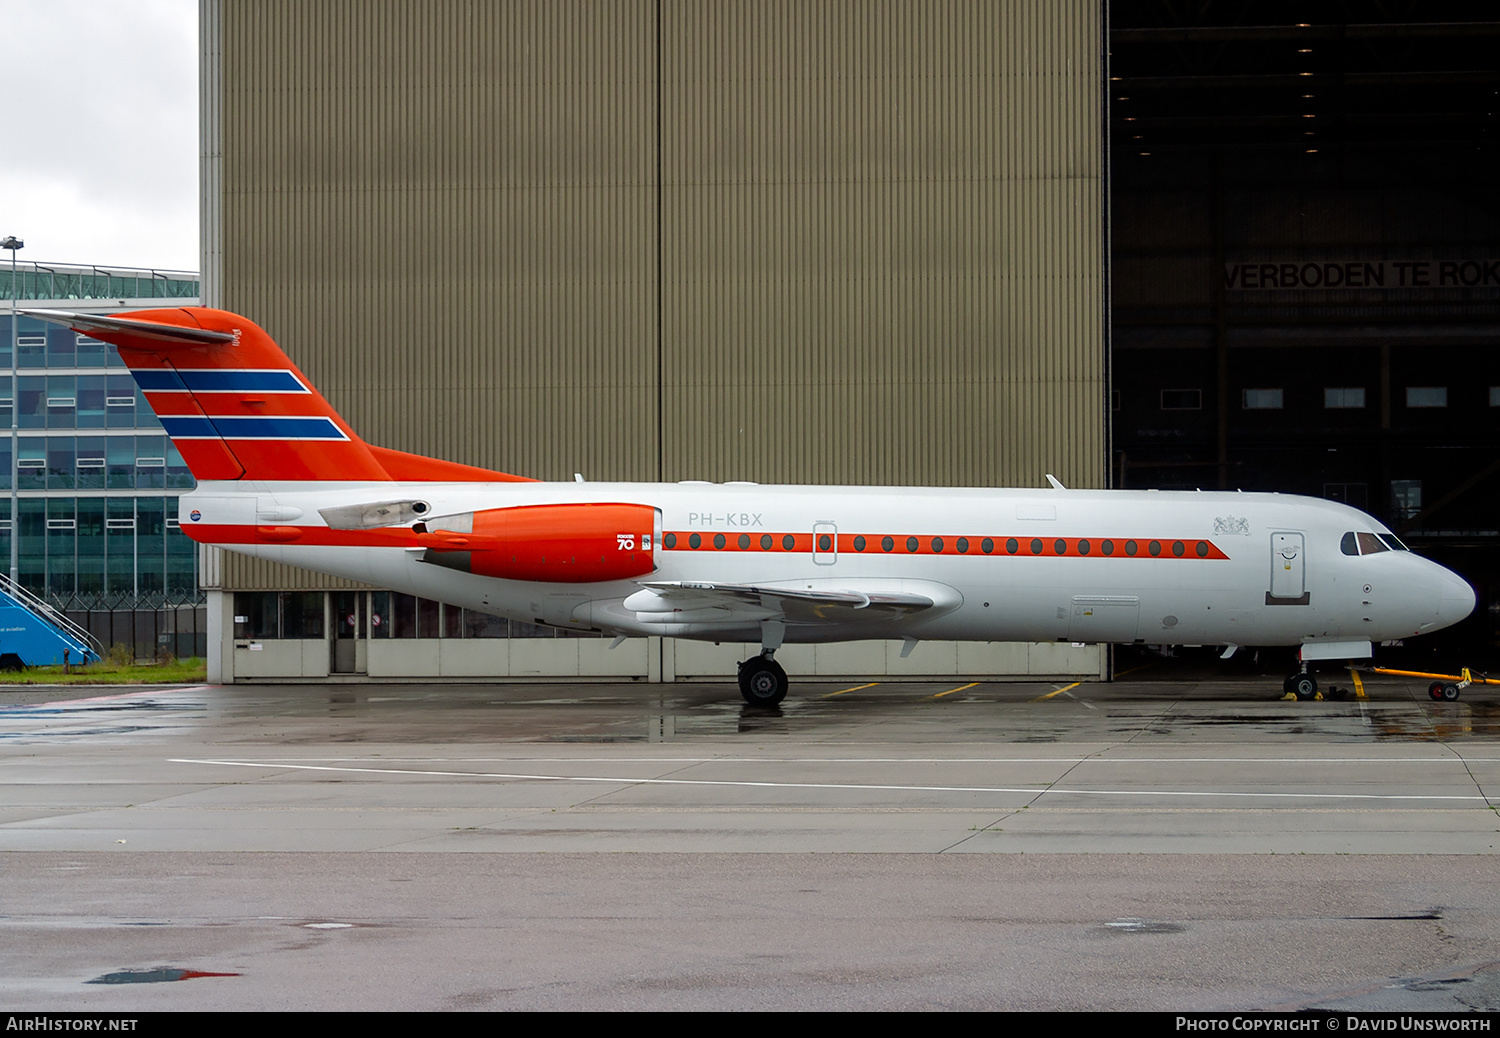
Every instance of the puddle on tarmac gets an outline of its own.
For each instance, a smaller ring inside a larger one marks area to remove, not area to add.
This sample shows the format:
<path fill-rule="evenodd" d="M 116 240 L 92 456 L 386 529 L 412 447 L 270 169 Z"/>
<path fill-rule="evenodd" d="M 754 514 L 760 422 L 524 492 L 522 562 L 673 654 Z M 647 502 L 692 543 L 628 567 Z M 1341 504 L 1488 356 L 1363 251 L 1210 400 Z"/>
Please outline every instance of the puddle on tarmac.
<path fill-rule="evenodd" d="M 149 969 L 129 969 L 108 973 L 85 982 L 91 984 L 103 984 L 108 985 L 158 983 L 212 977 L 236 977 L 242 974 L 230 972 L 212 972 L 166 967 L 158 967 Z"/>

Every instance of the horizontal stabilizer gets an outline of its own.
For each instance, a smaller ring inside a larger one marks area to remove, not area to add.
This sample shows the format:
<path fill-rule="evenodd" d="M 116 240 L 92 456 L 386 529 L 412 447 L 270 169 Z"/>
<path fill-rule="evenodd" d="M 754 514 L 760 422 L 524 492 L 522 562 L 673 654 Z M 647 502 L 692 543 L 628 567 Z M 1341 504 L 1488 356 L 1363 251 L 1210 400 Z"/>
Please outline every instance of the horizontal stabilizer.
<path fill-rule="evenodd" d="M 24 315 L 65 326 L 79 332 L 124 334 L 157 348 L 224 345 L 235 341 L 236 336 L 231 333 L 201 328 L 139 319 L 95 315 L 61 310 L 32 309 L 20 311 Z"/>

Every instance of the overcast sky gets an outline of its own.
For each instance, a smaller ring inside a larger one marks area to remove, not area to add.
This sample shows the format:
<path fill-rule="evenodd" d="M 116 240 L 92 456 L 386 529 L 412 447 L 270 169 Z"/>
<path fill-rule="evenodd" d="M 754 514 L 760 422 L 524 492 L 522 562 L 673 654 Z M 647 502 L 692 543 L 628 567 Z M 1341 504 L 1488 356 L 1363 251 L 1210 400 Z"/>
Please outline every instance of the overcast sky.
<path fill-rule="evenodd" d="M 195 270 L 199 269 L 197 37 L 197 0 L 0 0 L 0 40 L 5 41 L 4 159 L 0 159 L 0 237 L 12 234 L 26 241 L 20 260 Z"/>

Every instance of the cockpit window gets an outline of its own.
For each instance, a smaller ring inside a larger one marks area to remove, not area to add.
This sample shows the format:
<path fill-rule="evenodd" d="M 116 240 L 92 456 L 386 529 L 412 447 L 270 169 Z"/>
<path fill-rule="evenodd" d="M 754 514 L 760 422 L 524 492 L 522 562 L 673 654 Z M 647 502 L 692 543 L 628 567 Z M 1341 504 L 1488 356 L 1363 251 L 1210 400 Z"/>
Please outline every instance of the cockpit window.
<path fill-rule="evenodd" d="M 1357 536 L 1361 555 L 1369 555 L 1390 550 L 1375 533 L 1359 532 Z"/>
<path fill-rule="evenodd" d="M 1352 530 L 1343 535 L 1340 546 L 1342 553 L 1348 556 L 1358 556 L 1359 553 L 1356 536 Z"/>
<path fill-rule="evenodd" d="M 1393 534 L 1382 533 L 1378 535 L 1382 541 L 1393 551 L 1409 551 L 1410 549 Z"/>

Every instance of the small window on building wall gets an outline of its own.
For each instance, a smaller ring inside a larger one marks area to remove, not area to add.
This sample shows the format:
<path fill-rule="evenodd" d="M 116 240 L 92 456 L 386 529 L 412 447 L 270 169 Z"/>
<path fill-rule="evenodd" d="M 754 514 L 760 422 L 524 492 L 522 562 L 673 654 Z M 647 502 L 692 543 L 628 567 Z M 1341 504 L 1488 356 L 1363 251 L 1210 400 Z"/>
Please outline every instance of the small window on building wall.
<path fill-rule="evenodd" d="M 1200 410 L 1202 406 L 1202 394 L 1200 389 L 1163 389 L 1160 395 L 1162 410 Z"/>
<path fill-rule="evenodd" d="M 1347 388 L 1324 388 L 1324 405 L 1326 409 L 1359 409 L 1365 407 L 1365 389 L 1361 387 L 1351 387 Z"/>
<path fill-rule="evenodd" d="M 1406 387 L 1406 407 L 1411 408 L 1441 408 L 1447 406 L 1447 387 Z"/>
<path fill-rule="evenodd" d="M 1243 409 L 1283 409 L 1283 390 L 1279 388 L 1274 389 L 1244 389 L 1243 394 Z"/>
<path fill-rule="evenodd" d="M 1422 508 L 1422 485 L 1420 480 L 1392 480 L 1391 485 L 1392 510 L 1395 517 L 1402 519 L 1410 518 L 1418 514 Z"/>
<path fill-rule="evenodd" d="M 1500 386 L 1491 386 L 1489 389 L 1489 406 L 1494 407 L 1500 407 Z"/>

